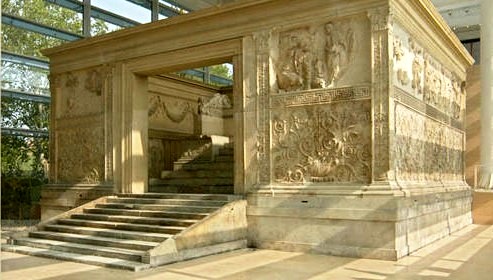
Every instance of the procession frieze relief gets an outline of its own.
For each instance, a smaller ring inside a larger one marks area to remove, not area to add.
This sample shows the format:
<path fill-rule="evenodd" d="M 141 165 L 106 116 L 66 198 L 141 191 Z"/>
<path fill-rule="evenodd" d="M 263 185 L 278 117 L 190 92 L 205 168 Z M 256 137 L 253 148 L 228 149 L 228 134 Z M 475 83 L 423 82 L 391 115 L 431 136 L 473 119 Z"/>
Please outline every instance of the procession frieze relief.
<path fill-rule="evenodd" d="M 365 47 L 364 41 L 369 29 L 368 23 L 358 18 L 352 18 L 343 20 L 332 21 L 289 30 L 274 34 L 272 58 L 276 81 L 273 91 L 281 93 L 307 90 L 339 87 L 343 83 L 349 83 L 348 80 L 361 79 L 355 82 L 369 82 L 369 74 L 365 72 L 359 73 L 362 75 L 354 75 L 362 65 L 369 62 L 369 57 L 362 55 Z"/>
<path fill-rule="evenodd" d="M 433 107 L 455 120 L 461 122 L 463 121 L 465 109 L 465 97 L 464 82 L 459 79 L 458 76 L 448 70 L 440 63 L 410 35 L 398 25 L 394 25 L 393 38 L 393 67 L 394 85 L 410 95 L 420 100 Z"/>
<path fill-rule="evenodd" d="M 62 130 L 57 132 L 57 144 L 58 148 L 57 152 L 58 164 L 58 181 L 70 183 L 99 183 L 104 181 L 104 137 L 103 128 L 99 126 L 93 127 L 89 126 L 87 127 L 75 127 L 71 129 Z"/>
<path fill-rule="evenodd" d="M 272 140 L 273 178 L 275 182 L 296 184 L 311 183 L 335 183 L 348 182 L 366 183 L 370 180 L 371 172 L 371 126 L 370 100 L 344 102 L 319 106 L 310 106 L 296 107 L 284 110 L 274 111 L 272 121 Z"/>
<path fill-rule="evenodd" d="M 397 104 L 395 111 L 396 132 L 395 147 L 395 160 L 397 175 L 397 179 L 401 181 L 425 181 L 432 182 L 455 181 L 461 180 L 463 172 L 462 163 L 464 159 L 464 133 L 445 124 L 429 118 L 427 116 L 410 109 L 403 105 Z"/>

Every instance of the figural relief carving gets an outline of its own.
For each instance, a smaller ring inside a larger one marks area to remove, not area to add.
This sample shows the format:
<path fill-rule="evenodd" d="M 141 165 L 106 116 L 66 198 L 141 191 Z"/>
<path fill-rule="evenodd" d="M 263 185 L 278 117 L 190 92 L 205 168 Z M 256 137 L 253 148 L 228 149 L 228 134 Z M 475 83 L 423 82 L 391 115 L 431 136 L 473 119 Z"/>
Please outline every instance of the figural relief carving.
<path fill-rule="evenodd" d="M 350 21 L 341 21 L 339 22 L 331 22 L 321 25 L 313 26 L 286 31 L 279 34 L 278 57 L 275 67 L 276 69 L 277 85 L 280 91 L 286 92 L 313 89 L 334 87 L 335 82 L 342 77 L 350 66 L 353 60 L 356 46 L 355 42 L 356 40 L 352 25 Z"/>
<path fill-rule="evenodd" d="M 457 76 L 447 69 L 429 53 L 410 35 L 401 27 L 397 25 L 394 28 L 393 55 L 395 84 L 405 92 L 414 97 L 433 107 L 449 117 L 459 122 L 463 121 L 464 106 L 464 90 L 463 83 Z M 401 40 L 404 36 L 408 40 Z"/>
<path fill-rule="evenodd" d="M 424 68 L 423 53 L 423 49 L 410 38 L 409 39 L 409 44 L 411 49 L 414 56 L 412 63 L 412 81 L 411 86 L 414 91 L 421 96 L 422 92 L 422 77 Z"/>
<path fill-rule="evenodd" d="M 273 146 L 272 150 L 273 164 L 273 176 L 275 181 L 279 183 L 293 183 L 300 184 L 308 182 L 350 182 L 367 183 L 370 178 L 371 151 L 370 106 L 370 101 L 355 101 L 319 106 L 310 106 L 298 107 L 273 113 L 272 130 Z"/>
<path fill-rule="evenodd" d="M 57 118 L 84 116 L 102 113 L 104 110 L 104 100 L 102 96 L 103 88 L 103 79 L 101 71 L 97 68 L 92 70 L 70 72 L 59 75 L 59 80 L 58 85 L 63 93 L 57 97 L 60 108 Z M 82 83 L 81 84 L 81 80 L 86 82 Z"/>

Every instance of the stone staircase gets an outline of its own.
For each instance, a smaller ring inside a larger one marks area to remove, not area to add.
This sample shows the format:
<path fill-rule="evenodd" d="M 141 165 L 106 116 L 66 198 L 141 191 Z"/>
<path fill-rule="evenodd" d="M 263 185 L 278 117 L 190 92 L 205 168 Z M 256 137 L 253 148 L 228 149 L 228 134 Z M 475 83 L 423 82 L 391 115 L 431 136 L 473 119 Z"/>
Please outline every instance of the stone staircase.
<path fill-rule="evenodd" d="M 211 146 L 204 150 L 188 152 L 174 163 L 174 170 L 166 173 L 161 179 L 151 179 L 149 183 L 149 188 L 151 192 L 162 193 L 198 193 L 221 194 L 234 194 L 234 151 L 232 143 L 220 147 L 217 151 L 213 152 Z"/>
<path fill-rule="evenodd" d="M 2 250 L 32 255 L 137 271 L 164 264 L 246 247 L 246 202 L 233 195 L 218 195 L 149 193 L 140 195 L 134 194 L 123 194 L 101 198 L 62 214 L 39 224 L 36 230 L 15 236 L 2 246 Z"/>

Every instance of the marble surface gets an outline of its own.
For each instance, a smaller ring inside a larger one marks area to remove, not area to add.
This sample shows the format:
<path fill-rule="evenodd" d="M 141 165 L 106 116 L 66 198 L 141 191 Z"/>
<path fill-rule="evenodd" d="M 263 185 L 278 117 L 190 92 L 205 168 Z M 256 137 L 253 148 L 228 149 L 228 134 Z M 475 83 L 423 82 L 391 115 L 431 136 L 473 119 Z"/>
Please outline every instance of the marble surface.
<path fill-rule="evenodd" d="M 493 226 L 470 225 L 463 229 L 398 261 L 389 261 L 347 258 L 290 252 L 245 249 L 165 266 L 152 270 L 137 273 L 103 268 L 89 265 L 39 258 L 5 252 L 1 252 L 1 278 L 5 280 L 14 279 L 19 280 L 28 279 L 32 280 L 49 279 L 117 279 L 121 280 L 132 279 L 185 279 L 189 280 L 210 279 L 368 279 L 490 279 L 493 272 L 491 261 L 493 254 Z"/>

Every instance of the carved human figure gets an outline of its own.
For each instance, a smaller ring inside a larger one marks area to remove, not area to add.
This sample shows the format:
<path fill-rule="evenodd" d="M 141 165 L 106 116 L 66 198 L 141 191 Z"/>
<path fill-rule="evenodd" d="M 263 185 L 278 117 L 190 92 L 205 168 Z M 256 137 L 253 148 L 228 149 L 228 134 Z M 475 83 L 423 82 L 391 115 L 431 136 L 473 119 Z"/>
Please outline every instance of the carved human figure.
<path fill-rule="evenodd" d="M 352 58 L 355 38 L 353 30 L 349 27 L 340 24 L 336 25 L 330 22 L 325 25 L 326 39 L 326 49 L 325 47 L 327 62 L 327 79 L 329 86 L 333 86 L 335 81 L 340 78 L 347 68 Z"/>
<path fill-rule="evenodd" d="M 280 44 L 280 68 L 277 76 L 279 88 L 288 91 L 293 91 L 302 89 L 306 89 L 308 85 L 307 81 L 311 71 L 311 65 L 312 57 L 309 46 L 310 44 L 310 37 L 307 30 L 296 30 L 281 35 Z"/>

